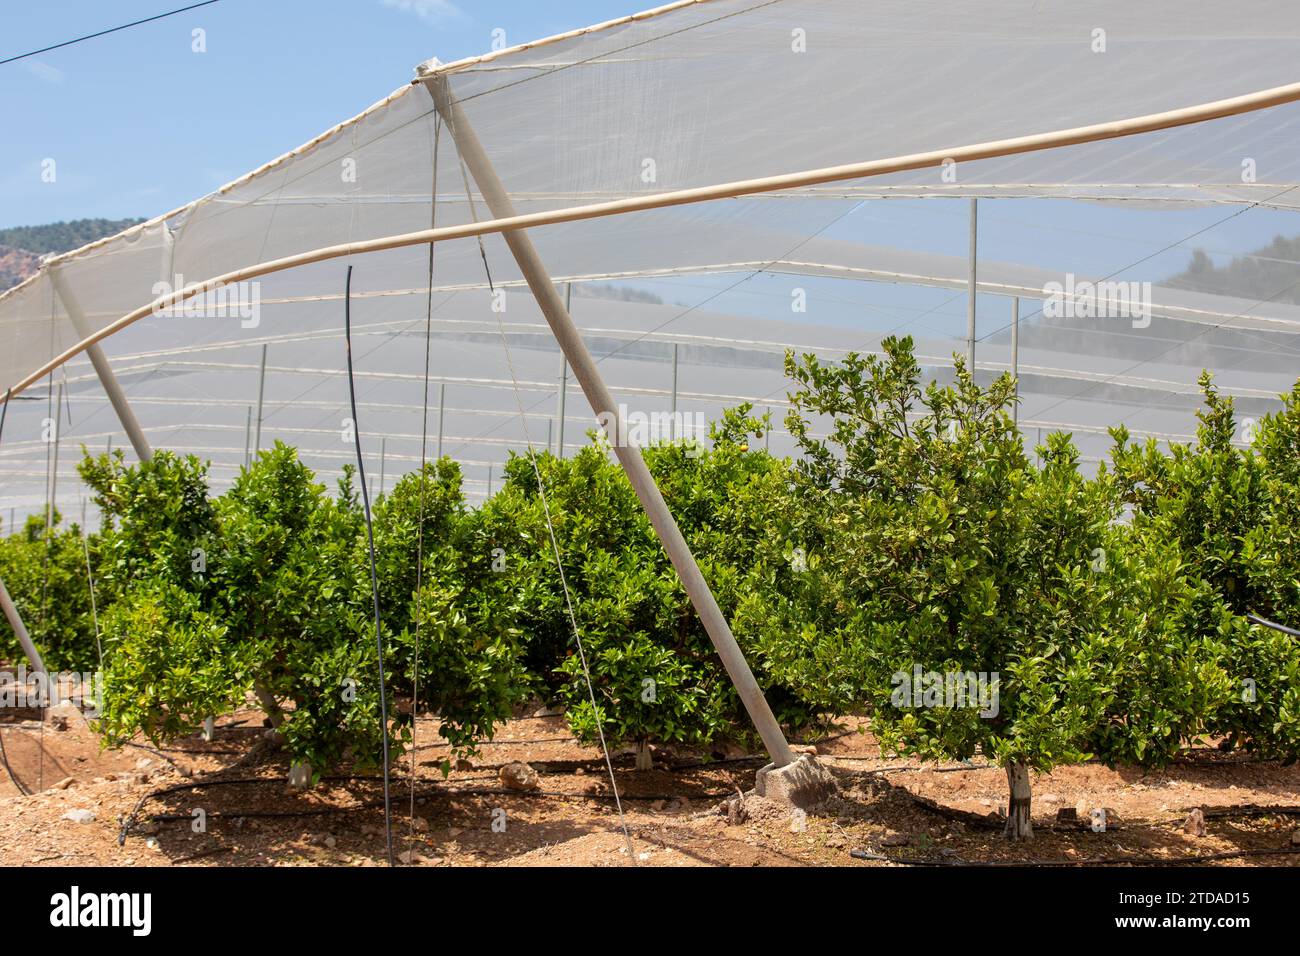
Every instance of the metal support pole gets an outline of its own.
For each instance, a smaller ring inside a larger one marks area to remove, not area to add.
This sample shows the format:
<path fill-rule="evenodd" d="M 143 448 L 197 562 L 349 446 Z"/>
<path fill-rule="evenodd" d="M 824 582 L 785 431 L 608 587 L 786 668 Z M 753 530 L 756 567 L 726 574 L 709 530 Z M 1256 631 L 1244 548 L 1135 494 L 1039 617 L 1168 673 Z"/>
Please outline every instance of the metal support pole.
<path fill-rule="evenodd" d="M 777 768 L 792 763 L 794 758 L 780 728 L 711 591 L 637 447 L 617 439 L 626 433 L 620 410 L 583 341 L 525 229 L 515 229 L 502 234 L 540 308 L 561 347 L 594 413 L 613 415 L 616 426 L 614 450 L 671 561 L 769 754 Z M 516 210 L 460 105 L 453 99 L 443 74 L 426 77 L 426 85 L 493 217 L 512 216 Z"/>
<path fill-rule="evenodd" d="M 385 489 L 386 471 L 386 436 L 381 436 L 381 454 L 380 471 L 379 494 L 383 495 Z"/>
<path fill-rule="evenodd" d="M 1013 405 L 1013 423 L 1018 424 L 1018 411 L 1019 383 L 1018 378 L 1019 322 L 1020 300 L 1018 296 L 1013 298 L 1012 303 L 1011 348 L 1011 368 L 1013 380 L 1014 394 L 1017 400 Z"/>
<path fill-rule="evenodd" d="M 492 464 L 488 462 L 487 469 L 487 498 L 490 498 L 492 494 Z"/>
<path fill-rule="evenodd" d="M 976 197 L 969 200 L 969 271 L 967 325 L 967 334 L 968 370 L 973 377 L 975 369 L 976 308 L 977 296 L 977 233 L 978 201 Z"/>
<path fill-rule="evenodd" d="M 260 454 L 261 448 L 261 443 L 260 439 L 263 419 L 264 388 L 268 345 L 264 344 L 262 348 L 259 381 L 254 448 L 254 454 Z"/>
<path fill-rule="evenodd" d="M 41 657 L 33 642 L 9 593 L 6 588 L 2 579 L 0 579 L 0 604 L 9 623 L 14 631 L 25 654 L 35 670 L 42 674 L 47 673 Z"/>
<path fill-rule="evenodd" d="M 436 449 L 437 453 L 437 457 L 440 461 L 443 456 L 444 413 L 445 409 L 445 399 L 446 383 L 440 383 L 439 388 L 439 404 L 438 421 L 437 444 Z"/>
<path fill-rule="evenodd" d="M 766 409 L 767 425 L 764 430 L 764 446 L 765 450 L 770 450 L 771 418 L 771 408 L 769 405 Z"/>
<path fill-rule="evenodd" d="M 86 347 L 86 352 L 106 394 L 140 461 L 148 461 L 152 456 L 152 450 L 99 342 Z M 83 339 L 91 334 L 91 329 L 79 304 L 64 279 L 58 266 L 49 270 L 52 285 L 76 333 Z"/>

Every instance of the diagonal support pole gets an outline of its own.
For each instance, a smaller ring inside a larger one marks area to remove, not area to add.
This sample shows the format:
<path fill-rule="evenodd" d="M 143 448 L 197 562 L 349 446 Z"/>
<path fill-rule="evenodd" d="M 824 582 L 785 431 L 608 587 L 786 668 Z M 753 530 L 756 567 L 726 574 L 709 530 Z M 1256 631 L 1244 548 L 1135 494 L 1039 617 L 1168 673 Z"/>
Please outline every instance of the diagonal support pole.
<path fill-rule="evenodd" d="M 710 589 L 637 447 L 615 440 L 614 450 L 672 563 L 776 768 L 792 764 L 794 759 L 787 742 Z M 503 231 L 503 236 L 594 412 L 609 414 L 617 424 L 616 436 L 625 434 L 620 411 L 525 229 Z M 434 73 L 422 77 L 440 115 L 447 124 L 458 150 L 494 218 L 515 216 L 513 203 L 464 113 L 450 91 L 444 74 Z"/>
<path fill-rule="evenodd" d="M 148 461 L 152 456 L 152 449 L 124 393 L 100 344 L 96 341 L 85 349 L 105 391 L 140 461 Z M 91 335 L 92 331 L 79 304 L 57 265 L 48 270 L 53 287 L 78 336 L 83 339 Z"/>

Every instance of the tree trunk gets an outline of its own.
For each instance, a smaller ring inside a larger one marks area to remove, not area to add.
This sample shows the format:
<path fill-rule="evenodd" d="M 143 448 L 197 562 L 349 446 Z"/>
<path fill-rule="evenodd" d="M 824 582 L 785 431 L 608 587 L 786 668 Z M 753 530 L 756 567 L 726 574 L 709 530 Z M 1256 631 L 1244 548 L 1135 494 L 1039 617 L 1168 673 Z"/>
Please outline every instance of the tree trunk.
<path fill-rule="evenodd" d="M 277 730 L 283 721 L 283 715 L 273 695 L 262 684 L 258 683 L 254 685 L 255 695 L 270 721 L 272 729 Z"/>
<path fill-rule="evenodd" d="M 653 768 L 653 762 L 648 740 L 642 739 L 637 742 L 636 759 L 636 771 L 649 770 Z"/>
<path fill-rule="evenodd" d="M 1005 766 L 1009 788 L 1009 800 L 1004 835 L 1007 839 L 1021 841 L 1031 839 L 1033 835 L 1031 812 L 1031 785 L 1028 765 L 1021 763 L 1009 763 Z"/>

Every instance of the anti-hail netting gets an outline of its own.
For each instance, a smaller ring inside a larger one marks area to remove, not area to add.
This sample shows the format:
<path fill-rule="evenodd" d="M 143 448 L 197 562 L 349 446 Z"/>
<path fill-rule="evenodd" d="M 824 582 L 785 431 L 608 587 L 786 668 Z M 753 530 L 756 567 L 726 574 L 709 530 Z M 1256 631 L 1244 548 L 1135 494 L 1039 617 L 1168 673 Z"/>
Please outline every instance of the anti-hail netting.
<path fill-rule="evenodd" d="M 1300 267 L 1292 245 L 1272 238 L 1300 236 L 1300 103 L 1160 132 L 835 184 L 535 228 L 531 234 L 555 281 L 572 283 L 572 311 L 615 394 L 633 410 L 664 411 L 675 401 L 693 419 L 747 399 L 779 420 L 771 449 L 788 453 L 782 356 L 788 346 L 833 358 L 849 349 L 872 350 L 887 333 L 913 334 L 928 373 L 943 380 L 965 348 L 968 197 L 980 196 L 976 365 L 982 381 L 1011 367 L 1011 304 L 1019 297 L 1020 422 L 1031 444 L 1046 430 L 1069 429 L 1089 461 L 1106 455 L 1108 426 L 1123 422 L 1137 435 L 1187 441 L 1194 431 L 1198 373 L 1208 367 L 1247 419 L 1269 412 L 1300 371 Z M 710 0 L 447 67 L 448 80 L 521 214 L 983 142 L 1179 109 L 1295 82 L 1300 9 L 1290 2 L 946 2 L 827 0 Z M 194 204 L 60 259 L 0 298 L 0 391 L 171 287 L 325 246 L 430 228 L 435 180 L 438 227 L 474 219 L 451 136 L 441 136 L 435 156 L 433 98 L 416 83 L 307 145 Z M 210 458 L 214 491 L 231 482 L 254 444 L 263 346 L 267 357 L 259 444 L 287 441 L 326 479 L 349 460 L 340 259 L 266 275 L 236 294 L 258 297 L 255 315 L 149 315 L 101 343 L 152 445 Z M 496 326 L 500 317 L 508 334 L 532 442 L 556 447 L 560 353 L 499 235 L 484 239 L 501 297 L 488 294 L 476 239 L 440 242 L 434 279 L 430 446 L 463 462 L 471 501 L 499 482 L 503 460 L 526 444 Z M 354 256 L 353 315 L 358 396 L 374 490 L 419 464 L 428 246 Z M 78 448 L 130 447 L 87 357 L 81 353 L 13 399 L 0 458 L 0 518 L 43 510 L 49 485 L 52 386 L 65 382 L 55 499 L 65 515 L 79 515 Z M 1101 278 L 1125 283 L 1115 294 L 1145 315 L 1043 315 L 1045 287 Z M 585 441 L 593 414 L 569 376 L 563 433 L 569 452 Z M 69 299 L 85 313 L 78 328 L 68 316 Z"/>

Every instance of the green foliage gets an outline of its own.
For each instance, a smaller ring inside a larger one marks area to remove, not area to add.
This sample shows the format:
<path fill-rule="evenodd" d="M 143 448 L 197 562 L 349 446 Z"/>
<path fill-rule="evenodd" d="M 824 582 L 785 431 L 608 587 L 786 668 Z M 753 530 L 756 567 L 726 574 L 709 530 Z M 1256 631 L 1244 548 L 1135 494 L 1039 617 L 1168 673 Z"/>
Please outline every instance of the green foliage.
<path fill-rule="evenodd" d="M 210 554 L 216 533 L 216 512 L 208 497 L 207 466 L 192 455 L 184 457 L 159 449 L 149 461 L 127 466 L 121 449 L 94 457 L 85 454 L 77 470 L 91 490 L 104 518 L 100 534 L 98 585 L 103 605 L 125 596 L 138 582 L 165 582 L 199 594 L 205 589 L 207 579 L 193 571 L 197 548 Z"/>
<path fill-rule="evenodd" d="M 128 740 L 138 731 L 156 741 L 166 741 L 195 731 L 206 717 L 221 713 L 242 701 L 247 669 L 226 627 L 216 616 L 202 609 L 199 597 L 172 582 L 140 586 L 107 610 L 103 618 L 103 638 L 108 666 L 104 679 L 103 705 L 98 727 L 108 744 Z"/>
<path fill-rule="evenodd" d="M 565 706 L 571 727 L 582 740 L 596 739 L 598 723 L 612 742 L 674 741 L 696 743 L 748 733 L 743 709 L 691 604 L 622 471 L 599 441 L 566 460 L 539 454 L 536 474 L 530 458 L 515 456 L 507 465 L 505 486 L 481 511 L 479 537 L 483 565 L 504 561 L 501 577 L 518 596 L 520 629 L 529 637 L 529 657 L 542 686 Z M 770 586 L 775 577 L 764 565 L 781 553 L 768 539 L 773 533 L 768 506 L 788 481 L 788 464 L 747 446 L 749 436 L 760 437 L 765 425 L 743 408 L 730 413 L 714 430 L 712 448 L 670 442 L 645 449 L 646 460 L 725 615 L 731 616 L 749 588 Z M 773 701 L 779 717 L 794 727 L 807 723 L 815 714 L 769 676 L 761 648 L 750 646 L 751 665 Z M 580 633 L 596 699 L 593 707 L 573 629 Z M 556 538 L 552 544 L 538 487 L 539 472 Z M 556 563 L 557 546 L 572 602 L 572 621 Z"/>
<path fill-rule="evenodd" d="M 110 740 L 126 739 L 137 730 L 159 741 L 194 732 L 204 720 L 255 691 L 282 733 L 289 754 L 321 771 L 346 760 L 364 768 L 378 763 L 383 747 L 371 584 L 363 516 L 348 467 L 332 498 L 290 447 L 278 442 L 254 461 L 219 499 L 207 497 L 205 465 L 160 451 L 146 464 L 127 467 L 121 455 L 85 459 L 81 469 L 104 511 L 106 528 L 100 545 L 113 604 L 105 614 L 106 702 L 102 726 Z M 411 714 L 417 706 L 437 713 L 454 754 L 471 750 L 527 691 L 510 604 L 472 591 L 462 544 L 469 525 L 458 466 L 446 459 L 406 478 L 376 506 L 375 526 L 389 690 L 389 744 L 398 752 L 411 736 Z M 417 556 L 424 547 L 423 587 L 417 591 Z"/>
<path fill-rule="evenodd" d="M 1086 478 L 1069 435 L 1051 434 L 1032 461 L 1009 414 L 1015 389 L 1006 375 L 980 388 L 959 361 L 954 385 L 925 385 L 909 339 L 888 339 L 880 356 L 849 355 L 837 365 L 786 356 L 794 388 L 787 425 L 802 452 L 794 465 L 758 449 L 768 423 L 741 406 L 713 425 L 710 447 L 671 443 L 646 448 L 644 457 L 776 714 L 788 729 L 806 728 L 828 715 L 864 711 L 883 746 L 930 760 L 986 756 L 1012 768 L 1048 769 L 1095 755 L 1107 763 L 1162 764 L 1199 735 L 1219 735 L 1267 757 L 1300 756 L 1300 641 L 1245 621 L 1248 612 L 1300 625 L 1300 385 L 1247 436 L 1208 377 L 1194 445 L 1134 445 L 1121 427 L 1108 465 Z M 0 569 L 50 666 L 86 670 L 98 660 L 85 568 L 87 550 L 95 575 L 107 672 L 103 728 L 108 739 L 178 737 L 254 690 L 270 707 L 292 755 L 316 767 L 377 763 L 386 737 L 397 750 L 410 741 L 413 713 L 434 712 L 453 753 L 469 752 L 530 693 L 561 703 L 580 739 L 700 743 L 748 734 L 749 723 L 703 627 L 610 448 L 601 438 L 571 458 L 512 456 L 502 488 L 477 511 L 465 506 L 460 468 L 447 458 L 406 476 L 373 506 L 376 565 L 389 683 L 389 728 L 382 728 L 367 538 L 349 467 L 332 496 L 286 444 L 262 453 L 221 497 L 210 496 L 204 463 L 160 450 L 150 462 L 128 467 L 121 452 L 85 458 L 79 468 L 105 518 L 102 530 L 83 543 L 80 529 L 34 520 L 0 541 Z M 952 702 L 928 673 L 983 675 L 984 698 Z M 10 636 L 0 653 L 17 656 Z"/>
<path fill-rule="evenodd" d="M 1166 455 L 1153 440 L 1142 446 L 1131 445 L 1125 429 L 1114 429 L 1113 465 L 1118 499 L 1132 509 L 1134 528 L 1153 542 L 1152 551 L 1170 549 L 1182 565 L 1196 596 L 1178 629 L 1185 639 L 1215 642 L 1232 689 L 1206 722 L 1209 732 L 1228 736 L 1228 742 L 1265 755 L 1291 760 L 1300 755 L 1300 642 L 1272 629 L 1248 625 L 1243 616 L 1250 612 L 1285 621 L 1297 621 L 1298 561 L 1296 551 L 1297 502 L 1295 453 L 1300 447 L 1300 408 L 1295 390 L 1285 398 L 1283 410 L 1248 431 L 1239 430 L 1231 398 L 1219 394 L 1207 372 L 1200 379 L 1205 398 L 1195 445 L 1174 444 Z M 1238 446 L 1239 439 L 1256 438 L 1259 449 Z"/>
<path fill-rule="evenodd" d="M 94 537 L 83 543 L 83 531 L 76 523 L 64 529 L 61 515 L 55 511 L 52 530 L 47 538 L 44 516 L 31 515 L 20 532 L 0 537 L 0 574 L 47 668 L 88 673 L 97 667 L 98 655 L 87 568 L 87 547 L 92 568 L 96 566 L 99 541 Z M 6 625 L 0 625 L 0 660 L 18 661 L 24 656 L 14 632 Z"/>
<path fill-rule="evenodd" d="M 1209 631 L 1190 630 L 1187 623 L 1205 614 L 1206 587 L 1154 536 L 1122 524 L 1120 480 L 1106 473 L 1086 480 L 1068 435 L 1050 435 L 1038 466 L 1029 460 L 1010 414 L 1014 385 L 1007 375 L 980 389 L 958 358 L 955 385 L 923 387 L 909 338 L 884 340 L 882 357 L 850 355 L 838 365 L 787 356 L 787 372 L 797 385 L 788 424 L 803 452 L 789 509 L 814 516 L 823 533 L 802 584 L 744 602 L 738 623 L 770 648 L 785 646 L 776 671 L 807 701 L 838 712 L 865 707 L 883 747 L 928 759 L 967 759 L 978 752 L 1010 768 L 1047 769 L 1096 755 L 1107 761 L 1158 763 L 1170 758 L 1184 741 L 1204 731 L 1232 698 L 1224 644 L 1236 625 L 1230 614 L 1220 614 Z M 815 437 L 812 423 L 830 420 L 827 438 Z"/>

